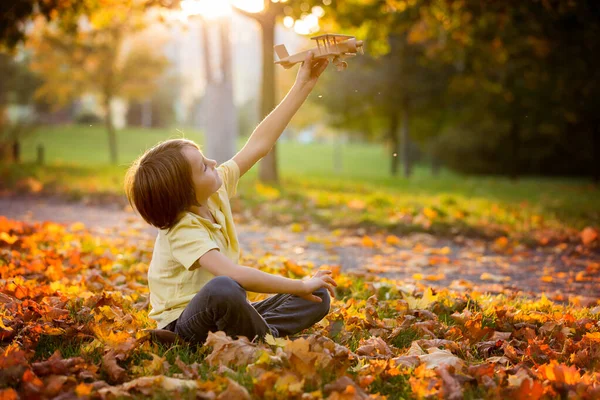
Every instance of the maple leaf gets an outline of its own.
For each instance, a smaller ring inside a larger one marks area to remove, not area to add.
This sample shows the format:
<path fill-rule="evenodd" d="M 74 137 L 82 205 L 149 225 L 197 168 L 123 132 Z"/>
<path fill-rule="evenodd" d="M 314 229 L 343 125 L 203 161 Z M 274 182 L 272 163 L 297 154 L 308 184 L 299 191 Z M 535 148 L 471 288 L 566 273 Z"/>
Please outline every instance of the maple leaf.
<path fill-rule="evenodd" d="M 391 350 L 385 341 L 379 337 L 371 337 L 365 341 L 361 340 L 360 347 L 356 350 L 356 354 L 360 355 L 375 356 L 391 357 L 393 354 Z"/>
<path fill-rule="evenodd" d="M 249 400 L 250 396 L 248 392 L 244 387 L 240 385 L 235 381 L 227 377 L 229 383 L 226 390 L 222 392 L 218 395 L 217 400 Z"/>
<path fill-rule="evenodd" d="M 111 381 L 117 383 L 122 382 L 126 379 L 127 375 L 126 371 L 121 367 L 117 363 L 114 350 L 109 350 L 102 358 L 102 366 L 103 370 L 107 373 Z"/>
<path fill-rule="evenodd" d="M 212 352 L 206 357 L 206 361 L 212 366 L 221 365 L 247 365 L 252 363 L 255 359 L 258 351 L 257 347 L 248 340 L 249 339 L 241 335 L 236 341 L 228 337 L 223 331 L 219 331 L 215 333 L 209 332 L 205 345 L 213 348 Z"/>
<path fill-rule="evenodd" d="M 448 369 L 448 365 L 443 365 L 436 369 L 436 373 L 439 375 L 442 380 L 442 393 L 445 399 L 452 400 L 459 400 L 463 398 L 463 391 L 462 387 L 456 378 L 450 373 Z"/>
<path fill-rule="evenodd" d="M 199 384 L 194 380 L 187 380 L 162 376 L 149 376 L 147 377 L 141 377 L 117 386 L 110 386 L 99 389 L 98 392 L 103 398 L 107 398 L 109 394 L 115 397 L 123 396 L 128 398 L 131 397 L 130 391 L 136 391 L 148 396 L 154 394 L 159 388 L 169 392 L 182 392 L 186 390 L 196 390 L 199 388 Z M 199 399 L 212 398 L 208 396 L 204 397 L 203 393 L 198 393 Z M 214 393 L 212 397 L 214 399 Z"/>
<path fill-rule="evenodd" d="M 332 383 L 327 384 L 324 388 L 324 392 L 328 395 L 328 399 L 335 400 L 357 400 L 368 399 L 369 395 L 358 385 L 348 376 L 342 376 Z"/>
<path fill-rule="evenodd" d="M 422 298 L 416 298 L 412 296 L 403 294 L 404 298 L 410 309 L 425 309 L 430 305 L 438 300 L 439 295 L 434 295 L 432 290 L 429 286 L 424 292 Z"/>
<path fill-rule="evenodd" d="M 465 366 L 465 362 L 450 352 L 449 351 L 436 348 L 427 349 L 430 353 L 418 356 L 421 361 L 425 364 L 428 369 L 436 368 L 442 365 L 446 365 L 455 367 L 457 369 L 463 369 Z"/>

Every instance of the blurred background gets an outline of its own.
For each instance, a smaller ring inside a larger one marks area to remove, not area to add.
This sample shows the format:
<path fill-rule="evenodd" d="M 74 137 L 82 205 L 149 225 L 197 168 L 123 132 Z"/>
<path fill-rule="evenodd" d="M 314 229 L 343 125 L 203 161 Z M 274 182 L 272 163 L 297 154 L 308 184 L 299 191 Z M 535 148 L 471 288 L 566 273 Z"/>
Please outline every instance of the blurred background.
<path fill-rule="evenodd" d="M 600 96 L 600 3 L 593 0 L 286 0 L 89 0 L 17 0 L 0 4 L 0 154 L 3 191 L 38 193 L 120 193 L 124 171 L 137 156 L 162 139 L 185 136 L 201 144 L 206 154 L 222 163 L 239 150 L 260 120 L 272 110 L 294 83 L 297 67 L 286 70 L 274 64 L 273 44 L 284 44 L 292 54 L 315 45 L 309 37 L 326 32 L 349 34 L 365 41 L 365 54 L 348 60 L 349 68 L 341 73 L 330 66 L 273 151 L 248 174 L 258 202 L 271 198 L 297 199 L 289 192 L 303 186 L 295 195 L 316 203 L 318 218 L 331 220 L 334 206 L 360 215 L 359 222 L 374 220 L 382 225 L 415 224 L 428 229 L 440 222 L 444 226 L 506 225 L 521 230 L 566 225 L 577 230 L 600 221 L 600 114 L 597 107 Z M 306 195 L 309 187 L 319 193 Z"/>

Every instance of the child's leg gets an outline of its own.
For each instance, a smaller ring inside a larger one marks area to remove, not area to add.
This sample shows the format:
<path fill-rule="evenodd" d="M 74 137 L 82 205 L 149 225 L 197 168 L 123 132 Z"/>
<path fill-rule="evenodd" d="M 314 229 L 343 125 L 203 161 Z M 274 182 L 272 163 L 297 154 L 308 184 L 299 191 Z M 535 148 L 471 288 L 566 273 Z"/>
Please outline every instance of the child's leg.
<path fill-rule="evenodd" d="M 321 303 L 312 302 L 296 296 L 287 294 L 280 294 L 272 296 L 262 301 L 251 304 L 262 316 L 271 329 L 274 335 L 280 337 L 294 334 L 314 325 L 328 314 L 330 307 L 330 296 L 326 289 L 322 288 L 313 293 L 323 300 Z"/>
<path fill-rule="evenodd" d="M 246 299 L 246 292 L 238 283 L 229 277 L 219 276 L 209 281 L 193 298 L 178 319 L 175 326 L 175 332 L 184 339 L 193 343 L 203 343 L 206 339 L 209 332 L 223 331 L 230 337 L 245 336 L 252 340 L 257 336 L 261 338 L 266 334 L 271 332 L 265 321 Z"/>

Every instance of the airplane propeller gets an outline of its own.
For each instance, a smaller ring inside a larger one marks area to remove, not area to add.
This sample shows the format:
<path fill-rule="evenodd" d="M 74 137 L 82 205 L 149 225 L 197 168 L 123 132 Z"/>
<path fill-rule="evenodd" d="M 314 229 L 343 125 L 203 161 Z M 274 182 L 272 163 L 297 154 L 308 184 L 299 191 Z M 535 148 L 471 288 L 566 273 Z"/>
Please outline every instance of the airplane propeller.
<path fill-rule="evenodd" d="M 364 41 L 360 40 L 356 42 L 357 51 L 362 55 L 364 55 Z"/>

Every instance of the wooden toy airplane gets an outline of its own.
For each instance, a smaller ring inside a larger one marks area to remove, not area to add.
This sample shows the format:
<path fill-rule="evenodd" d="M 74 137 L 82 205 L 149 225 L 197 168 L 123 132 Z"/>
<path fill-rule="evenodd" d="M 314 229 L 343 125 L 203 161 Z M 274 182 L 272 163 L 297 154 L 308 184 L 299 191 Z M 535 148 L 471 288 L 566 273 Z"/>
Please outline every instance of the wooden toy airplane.
<path fill-rule="evenodd" d="M 290 69 L 295 63 L 303 62 L 308 52 L 312 51 L 314 59 L 320 59 L 327 58 L 336 65 L 338 72 L 347 69 L 347 63 L 341 59 L 355 56 L 357 52 L 364 53 L 362 40 L 357 40 L 354 36 L 338 34 L 324 34 L 310 38 L 317 41 L 317 47 L 291 55 L 290 56 L 284 44 L 274 46 L 274 49 L 280 60 L 274 63 L 282 65 L 286 69 Z"/>

